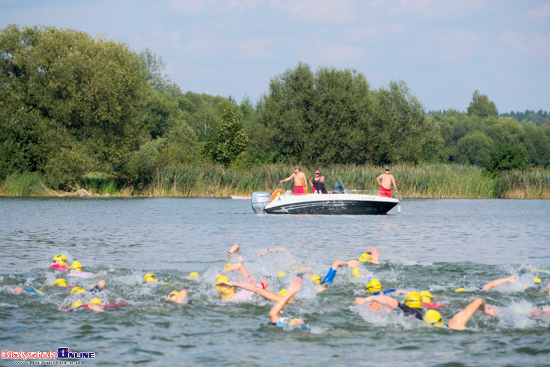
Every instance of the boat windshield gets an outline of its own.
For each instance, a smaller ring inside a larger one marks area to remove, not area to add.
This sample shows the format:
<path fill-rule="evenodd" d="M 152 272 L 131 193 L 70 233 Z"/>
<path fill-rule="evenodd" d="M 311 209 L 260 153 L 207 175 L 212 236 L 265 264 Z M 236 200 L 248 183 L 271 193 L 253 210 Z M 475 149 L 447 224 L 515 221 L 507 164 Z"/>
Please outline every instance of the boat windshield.
<path fill-rule="evenodd" d="M 345 190 L 343 182 L 340 180 L 338 180 L 335 184 L 332 193 L 335 194 L 340 194 L 345 192 Z"/>

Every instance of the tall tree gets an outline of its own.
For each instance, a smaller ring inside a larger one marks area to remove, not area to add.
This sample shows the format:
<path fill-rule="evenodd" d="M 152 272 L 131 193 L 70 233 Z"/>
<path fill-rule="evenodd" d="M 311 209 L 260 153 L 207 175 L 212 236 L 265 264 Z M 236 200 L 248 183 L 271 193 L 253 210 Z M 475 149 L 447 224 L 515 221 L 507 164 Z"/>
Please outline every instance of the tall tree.
<path fill-rule="evenodd" d="M 499 116 L 498 111 L 494 102 L 490 100 L 487 95 L 479 94 L 481 93 L 477 90 L 473 93 L 472 100 L 467 110 L 469 115 L 479 116 L 480 118 L 484 118 L 492 116 L 496 118 Z"/>

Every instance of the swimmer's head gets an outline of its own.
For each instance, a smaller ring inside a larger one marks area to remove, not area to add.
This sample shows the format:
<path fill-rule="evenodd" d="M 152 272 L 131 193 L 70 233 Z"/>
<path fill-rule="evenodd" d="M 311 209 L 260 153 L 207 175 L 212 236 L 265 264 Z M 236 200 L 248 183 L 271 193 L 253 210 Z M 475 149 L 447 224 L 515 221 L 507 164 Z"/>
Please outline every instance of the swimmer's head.
<path fill-rule="evenodd" d="M 420 294 L 422 302 L 425 303 L 431 303 L 433 298 L 430 292 L 428 291 L 422 291 L 418 294 Z"/>
<path fill-rule="evenodd" d="M 225 276 L 222 275 L 220 276 L 216 279 L 216 283 L 222 282 L 226 282 L 230 280 Z M 216 286 L 216 288 L 219 292 L 221 290 L 221 286 Z"/>
<path fill-rule="evenodd" d="M 283 296 L 287 294 L 288 290 L 287 289 L 283 289 L 277 293 L 282 296 Z"/>
<path fill-rule="evenodd" d="M 224 267 L 224 269 L 225 269 L 232 265 L 232 263 L 226 263 Z"/>
<path fill-rule="evenodd" d="M 90 303 L 96 304 L 100 304 L 103 302 L 98 298 L 94 298 L 89 301 L 87 302 Z"/>
<path fill-rule="evenodd" d="M 421 295 L 416 292 L 409 292 L 405 298 L 405 304 L 410 307 L 413 308 L 421 308 L 422 306 Z"/>
<path fill-rule="evenodd" d="M 69 269 L 71 271 L 81 272 L 82 268 L 81 264 L 77 261 L 74 261 L 71 265 Z"/>
<path fill-rule="evenodd" d="M 321 284 L 321 277 L 316 275 L 311 276 L 311 281 L 315 284 Z"/>
<path fill-rule="evenodd" d="M 76 309 L 84 305 L 85 304 L 81 301 L 77 301 L 73 303 L 72 303 L 70 308 L 72 309 Z"/>
<path fill-rule="evenodd" d="M 58 254 L 53 257 L 53 261 L 56 262 L 61 262 L 66 263 L 67 261 L 67 260 L 66 256 L 62 254 Z"/>
<path fill-rule="evenodd" d="M 189 275 L 189 277 L 199 277 L 199 274 L 196 272 L 191 272 Z"/>
<path fill-rule="evenodd" d="M 65 280 L 61 278 L 58 278 L 53 284 L 54 286 L 58 286 L 65 287 L 67 286 L 67 284 Z"/>
<path fill-rule="evenodd" d="M 532 279 L 534 280 L 533 281 L 538 284 L 542 283 L 541 282 L 541 279 L 537 277 Z"/>
<path fill-rule="evenodd" d="M 364 277 L 366 275 L 364 270 L 363 270 L 359 268 L 354 268 L 352 272 L 352 275 L 356 278 Z"/>
<path fill-rule="evenodd" d="M 151 273 L 146 273 L 143 279 L 144 283 L 155 282 L 157 282 L 157 280 L 155 276 Z"/>
<path fill-rule="evenodd" d="M 279 277 L 283 277 L 286 273 L 284 272 L 279 272 L 278 275 Z"/>
<path fill-rule="evenodd" d="M 179 292 L 175 291 L 172 291 L 167 297 L 168 300 L 172 300 L 173 299 L 179 295 Z"/>
<path fill-rule="evenodd" d="M 80 293 L 84 293 L 86 291 L 82 288 L 80 287 L 76 287 L 71 290 L 70 294 Z"/>
<path fill-rule="evenodd" d="M 232 297 L 236 292 L 234 287 L 228 287 L 222 286 L 220 290 L 220 293 L 223 299 L 226 299 Z"/>
<path fill-rule="evenodd" d="M 456 292 L 462 292 L 466 289 L 464 288 L 459 288 L 454 291 Z"/>
<path fill-rule="evenodd" d="M 290 323 L 290 327 L 291 326 L 302 324 L 306 324 L 305 323 L 302 319 L 297 318 L 293 319 Z"/>
<path fill-rule="evenodd" d="M 370 257 L 368 253 L 364 253 L 359 257 L 359 261 L 364 262 L 368 262 L 370 259 Z"/>
<path fill-rule="evenodd" d="M 381 288 L 381 283 L 376 279 L 372 279 L 366 286 L 366 290 L 370 293 L 376 293 L 381 291 L 382 287 Z"/>
<path fill-rule="evenodd" d="M 438 311 L 430 309 L 425 314 L 423 318 L 424 322 L 432 325 L 438 327 L 443 327 L 444 323 L 440 313 Z"/>

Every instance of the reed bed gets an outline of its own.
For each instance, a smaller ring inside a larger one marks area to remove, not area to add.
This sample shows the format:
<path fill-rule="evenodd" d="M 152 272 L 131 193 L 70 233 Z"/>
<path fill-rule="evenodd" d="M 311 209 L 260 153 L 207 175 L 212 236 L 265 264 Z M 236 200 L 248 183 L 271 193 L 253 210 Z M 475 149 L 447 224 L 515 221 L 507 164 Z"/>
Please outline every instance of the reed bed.
<path fill-rule="evenodd" d="M 117 188 L 112 178 L 87 176 L 81 184 L 93 195 L 103 196 L 180 197 L 229 197 L 233 194 L 250 194 L 255 191 L 265 191 L 272 192 L 279 185 L 279 181 L 291 175 L 294 167 L 290 165 L 272 165 L 256 167 L 249 169 L 237 169 L 211 165 L 198 167 L 187 166 L 164 168 L 158 170 L 152 182 L 145 186 Z M 538 169 L 523 172 L 515 171 L 503 173 L 499 179 L 493 179 L 483 173 L 481 167 L 447 164 L 418 166 L 399 165 L 391 166 L 391 172 L 395 177 L 398 189 L 403 198 L 465 198 L 470 199 L 493 198 L 550 199 L 550 170 Z M 326 186 L 330 191 L 337 180 L 342 180 L 348 190 L 380 190 L 375 178 L 384 172 L 385 167 L 346 165 L 334 165 L 326 167 L 302 167 L 308 179 L 312 177 L 315 170 L 319 169 L 326 178 Z M 45 187 L 37 173 L 10 175 L 0 186 L 0 194 L 11 196 L 58 196 L 63 195 Z M 283 187 L 290 190 L 294 184 L 287 181 Z"/>

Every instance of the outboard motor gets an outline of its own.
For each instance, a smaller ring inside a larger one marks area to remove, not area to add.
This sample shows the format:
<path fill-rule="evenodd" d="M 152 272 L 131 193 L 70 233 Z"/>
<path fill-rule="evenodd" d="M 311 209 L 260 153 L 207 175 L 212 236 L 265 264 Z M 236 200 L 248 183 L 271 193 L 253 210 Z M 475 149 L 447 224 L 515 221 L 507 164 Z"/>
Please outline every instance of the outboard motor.
<path fill-rule="evenodd" d="M 265 209 L 264 211 L 265 206 L 271 202 L 271 197 L 270 193 L 266 192 L 253 192 L 251 200 L 252 202 L 252 207 L 255 213 L 258 214 L 266 214 Z"/>
<path fill-rule="evenodd" d="M 345 193 L 345 190 L 343 182 L 340 180 L 338 180 L 335 184 L 333 188 L 332 194 L 340 194 Z"/>

